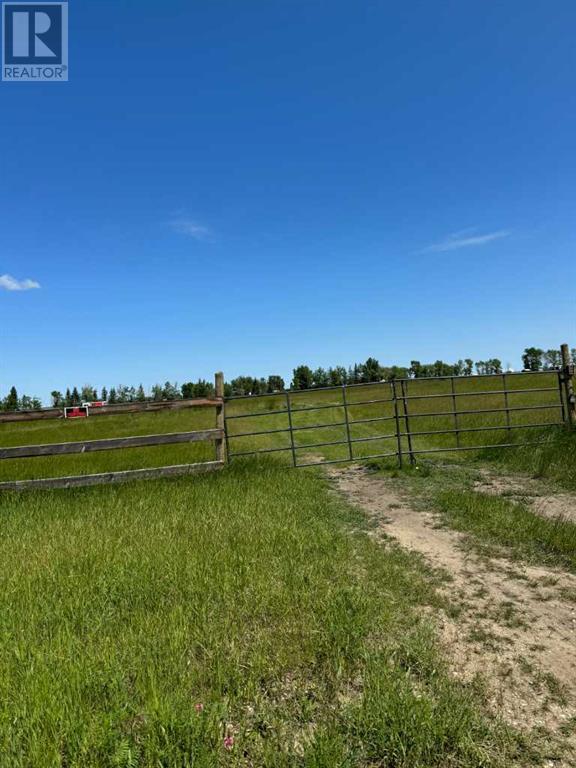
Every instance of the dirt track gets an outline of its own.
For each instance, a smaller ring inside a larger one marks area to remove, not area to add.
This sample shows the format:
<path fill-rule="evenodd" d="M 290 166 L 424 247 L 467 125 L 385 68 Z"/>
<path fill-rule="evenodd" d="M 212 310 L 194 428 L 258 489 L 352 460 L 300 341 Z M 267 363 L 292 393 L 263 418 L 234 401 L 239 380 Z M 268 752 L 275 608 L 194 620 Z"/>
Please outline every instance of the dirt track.
<path fill-rule="evenodd" d="M 436 513 L 416 509 L 397 482 L 353 465 L 344 469 L 329 469 L 328 473 L 338 491 L 355 505 L 361 507 L 377 524 L 374 535 L 382 532 L 394 538 L 404 547 L 422 553 L 430 563 L 449 572 L 453 579 L 446 589 L 450 599 L 462 608 L 456 620 L 441 612 L 436 618 L 441 635 L 456 675 L 468 680 L 480 675 L 487 686 L 489 707 L 508 722 L 525 731 L 541 726 L 576 751 L 576 576 L 555 569 L 527 566 L 501 558 L 480 557 L 462 544 L 465 538 L 459 533 L 439 527 Z M 562 506 L 576 512 L 575 497 L 562 497 Z M 575 766 L 576 762 L 551 758 L 550 766 Z M 483 482 L 497 492 L 498 482 L 487 477 Z M 557 504 L 553 501 L 544 504 L 546 511 Z"/>

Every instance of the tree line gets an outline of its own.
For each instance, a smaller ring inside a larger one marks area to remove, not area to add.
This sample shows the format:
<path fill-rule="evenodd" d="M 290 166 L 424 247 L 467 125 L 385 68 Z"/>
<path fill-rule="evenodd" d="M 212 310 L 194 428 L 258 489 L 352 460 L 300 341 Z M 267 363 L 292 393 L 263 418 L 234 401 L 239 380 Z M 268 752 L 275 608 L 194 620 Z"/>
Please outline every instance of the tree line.
<path fill-rule="evenodd" d="M 504 372 L 502 361 L 496 358 L 474 361 L 469 358 L 459 360 L 455 363 L 447 363 L 441 360 L 427 364 L 413 359 L 409 366 L 382 366 L 376 358 L 370 357 L 363 363 L 358 363 L 348 367 L 339 366 L 313 369 L 307 365 L 297 366 L 293 371 L 290 389 L 297 390 L 394 380 L 395 379 L 452 376 L 469 376 L 475 374 L 500 374 Z M 59 408 L 80 405 L 84 402 L 104 401 L 110 404 L 138 402 L 153 402 L 208 397 L 214 397 L 214 384 L 200 378 L 197 382 L 190 381 L 181 385 L 167 381 L 164 385 L 156 384 L 147 391 L 141 383 L 138 387 L 124 385 L 98 390 L 90 384 L 68 388 L 63 392 L 57 390 L 51 391 L 51 406 Z M 270 375 L 266 377 L 240 376 L 225 383 L 224 389 L 226 397 L 248 395 L 268 394 L 286 391 L 285 380 L 279 375 Z M 559 369 L 562 364 L 560 350 L 545 350 L 535 347 L 527 347 L 522 355 L 523 370 L 533 372 Z M 6 411 L 27 410 L 41 408 L 42 404 L 39 398 L 26 395 L 19 396 L 14 385 L 6 397 L 0 401 L 0 410 Z M 576 365 L 576 347 L 571 352 L 571 361 Z"/>

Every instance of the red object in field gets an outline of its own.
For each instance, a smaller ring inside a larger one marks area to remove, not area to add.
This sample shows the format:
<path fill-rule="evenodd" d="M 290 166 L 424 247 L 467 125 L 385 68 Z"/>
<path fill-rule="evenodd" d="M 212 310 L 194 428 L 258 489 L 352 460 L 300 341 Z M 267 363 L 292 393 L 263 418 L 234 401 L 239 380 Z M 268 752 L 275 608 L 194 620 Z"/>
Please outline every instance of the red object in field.
<path fill-rule="evenodd" d="M 64 408 L 64 415 L 66 419 L 75 418 L 87 418 L 89 414 L 87 406 L 81 405 L 83 406 L 70 406 Z"/>
<path fill-rule="evenodd" d="M 90 406 L 93 407 L 99 408 L 104 407 L 105 403 L 102 401 L 96 401 L 90 403 Z"/>

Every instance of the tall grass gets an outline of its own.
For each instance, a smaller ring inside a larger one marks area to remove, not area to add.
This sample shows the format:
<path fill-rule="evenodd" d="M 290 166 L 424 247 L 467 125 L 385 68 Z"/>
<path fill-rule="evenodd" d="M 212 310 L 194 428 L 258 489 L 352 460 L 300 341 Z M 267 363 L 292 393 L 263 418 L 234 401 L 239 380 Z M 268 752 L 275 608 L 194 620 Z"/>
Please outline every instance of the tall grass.
<path fill-rule="evenodd" d="M 382 549 L 361 531 L 362 519 L 331 495 L 317 473 L 284 471 L 270 462 L 248 462 L 212 476 L 63 491 L 0 495 L 0 763 L 8 768 L 45 768 L 234 766 L 402 766 L 406 767 L 511 765 L 522 758 L 524 746 L 504 728 L 486 724 L 473 692 L 450 680 L 419 607 L 439 604 L 433 586 L 439 577 L 417 558 L 393 546 Z"/>
<path fill-rule="evenodd" d="M 534 477 L 549 479 L 570 490 L 576 490 L 576 430 L 564 428 L 543 430 L 536 435 L 540 441 L 540 445 L 517 449 L 513 451 L 500 450 L 484 452 L 484 456 L 496 462 L 506 469 L 530 473 Z"/>

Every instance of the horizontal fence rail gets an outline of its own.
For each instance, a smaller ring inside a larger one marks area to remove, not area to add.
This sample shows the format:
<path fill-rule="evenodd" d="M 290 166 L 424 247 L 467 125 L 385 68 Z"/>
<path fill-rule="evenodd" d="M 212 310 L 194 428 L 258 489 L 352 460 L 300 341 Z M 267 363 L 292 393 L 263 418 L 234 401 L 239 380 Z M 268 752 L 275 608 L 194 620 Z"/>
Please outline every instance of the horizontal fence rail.
<path fill-rule="evenodd" d="M 90 407 L 90 418 L 97 416 L 116 415 L 139 413 L 144 413 L 191 408 L 219 407 L 222 403 L 222 398 L 206 398 L 186 399 L 170 401 L 153 401 L 107 404 L 102 407 Z M 0 423 L 23 422 L 41 420 L 64 419 L 64 407 L 61 408 L 48 408 L 33 410 L 4 412 L 0 413 Z"/>
<path fill-rule="evenodd" d="M 221 429 L 210 429 L 208 430 L 125 437 L 41 445 L 19 446 L 0 448 L 0 459 L 24 458 L 85 453 L 125 448 L 187 443 L 222 439 L 224 435 Z"/>
<path fill-rule="evenodd" d="M 264 395 L 242 395 L 226 399 L 225 428 L 229 459 L 266 454 L 290 454 L 293 467 L 300 467 L 395 456 L 401 466 L 405 456 L 414 464 L 417 455 L 511 447 L 536 444 L 519 440 L 517 432 L 561 425 L 569 421 L 570 401 L 566 382 L 573 374 L 573 369 L 564 368 L 556 371 L 486 374 L 471 377 L 457 376 L 430 377 L 317 388 Z M 342 458 L 303 456 L 303 452 L 335 447 L 346 448 L 346 455 Z M 268 437 L 280 440 L 284 437 L 288 445 L 243 446 L 242 441 Z M 369 455 L 357 455 L 356 446 L 382 441 L 380 448 Z M 466 436 L 480 436 L 486 433 L 502 434 L 502 441 L 491 436 L 472 445 L 463 444 Z M 297 437 L 312 430 L 318 431 L 319 439 L 307 444 L 299 444 Z M 375 434 L 354 436 L 352 430 L 358 425 L 376 428 Z M 298 424 L 298 415 L 318 412 L 319 418 L 312 423 Z M 321 430 L 341 430 L 341 439 L 321 439 Z M 440 436 L 454 436 L 453 444 L 439 446 L 432 443 Z M 358 414 L 357 407 L 384 408 L 382 413 Z M 337 419 L 327 424 L 319 416 L 322 412 L 335 414 Z M 485 424 L 467 424 L 465 419 L 478 415 Z M 303 402 L 315 398 L 329 398 L 332 402 Z M 266 428 L 268 419 L 279 419 L 284 426 L 277 423 Z M 523 386 L 526 376 L 536 386 Z M 418 428 L 418 421 L 424 418 L 430 422 Z M 270 402 L 278 401 L 279 408 L 270 408 Z M 534 402 L 527 403 L 521 399 L 529 395 Z M 243 423 L 247 418 L 253 429 L 247 429 Z M 441 386 L 448 387 L 447 391 L 434 391 Z M 470 389 L 476 381 L 481 389 Z M 258 410 L 258 403 L 264 403 L 264 410 Z M 438 421 L 449 419 L 449 425 Z M 432 391 L 422 392 L 427 385 Z M 475 398 L 468 402 L 461 398 Z M 449 410 L 442 410 L 446 402 Z M 232 412 L 241 407 L 243 412 Z M 498 423 L 488 423 L 494 418 Z"/>
<path fill-rule="evenodd" d="M 65 477 L 15 481 L 0 482 L 0 490 L 9 491 L 36 490 L 65 489 L 71 488 L 123 482 L 136 480 L 151 479 L 199 474 L 223 468 L 224 463 L 220 461 L 167 466 L 156 468 L 147 468 L 114 472 Z"/>

